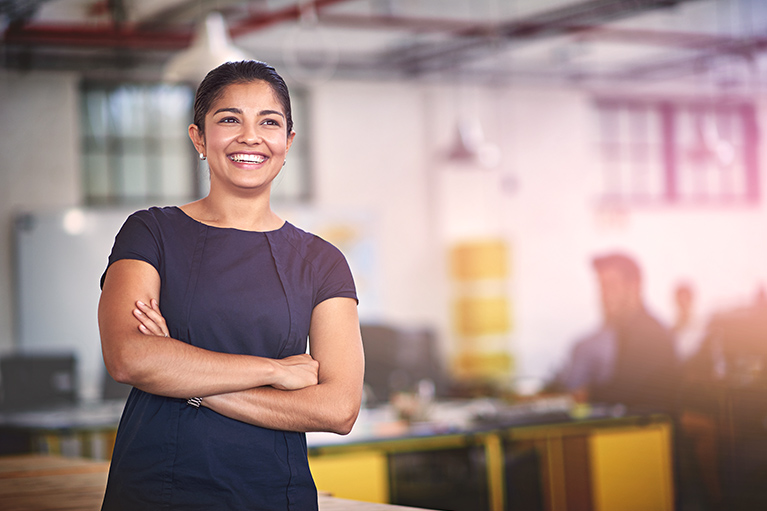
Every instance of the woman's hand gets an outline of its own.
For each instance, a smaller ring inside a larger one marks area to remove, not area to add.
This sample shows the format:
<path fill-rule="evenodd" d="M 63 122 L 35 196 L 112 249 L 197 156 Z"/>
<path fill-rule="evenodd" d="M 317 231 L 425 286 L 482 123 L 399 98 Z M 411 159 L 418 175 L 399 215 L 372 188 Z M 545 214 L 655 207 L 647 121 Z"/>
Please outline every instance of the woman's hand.
<path fill-rule="evenodd" d="M 306 353 L 281 359 L 270 360 L 275 363 L 275 380 L 271 386 L 280 390 L 296 390 L 318 384 L 319 363 Z M 146 335 L 152 336 L 169 337 L 169 331 L 164 318 L 161 314 L 157 300 L 152 299 L 149 306 L 141 301 L 137 301 L 133 314 L 139 321 L 139 331 Z"/>
<path fill-rule="evenodd" d="M 318 379 L 319 363 L 307 354 L 302 354 L 280 359 L 274 360 L 283 371 L 278 374 L 276 382 L 271 386 L 280 390 L 296 390 L 318 384 Z"/>
<path fill-rule="evenodd" d="M 133 311 L 133 314 L 140 322 L 138 327 L 140 332 L 146 335 L 166 337 L 169 337 L 169 331 L 164 318 L 161 314 L 157 300 L 152 299 L 149 306 L 141 301 L 136 301 L 136 307 Z"/>

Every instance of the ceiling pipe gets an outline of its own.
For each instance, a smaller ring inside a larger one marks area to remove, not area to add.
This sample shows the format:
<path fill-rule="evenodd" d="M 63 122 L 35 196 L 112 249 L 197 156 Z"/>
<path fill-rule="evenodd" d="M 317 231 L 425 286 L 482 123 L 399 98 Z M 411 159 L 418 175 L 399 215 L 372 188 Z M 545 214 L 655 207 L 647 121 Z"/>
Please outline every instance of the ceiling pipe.
<path fill-rule="evenodd" d="M 107 26 L 95 27 L 91 25 L 33 24 L 24 26 L 9 26 L 3 36 L 3 43 L 30 46 L 40 46 L 44 45 L 59 46 L 104 47 L 108 48 L 178 50 L 188 47 L 193 38 L 194 28 L 180 29 L 138 28 L 134 26 Z M 234 24 L 230 29 L 231 38 L 236 38 L 250 32 L 263 29 L 273 25 L 298 19 L 302 8 L 313 5 L 318 10 L 334 4 L 346 2 L 351 0 L 314 0 L 305 4 L 301 3 L 278 10 L 256 14 Z"/>
<path fill-rule="evenodd" d="M 461 37 L 447 42 L 423 43 L 393 52 L 388 57 L 391 63 L 410 69 L 418 70 L 428 65 L 433 70 L 440 66 L 444 68 L 454 67 L 456 62 L 477 56 L 469 53 L 479 50 L 487 52 L 497 51 L 497 41 L 502 40 L 516 40 L 547 36 L 564 35 L 577 33 L 579 27 L 583 30 L 589 30 L 596 25 L 618 20 L 631 15 L 701 0 L 585 0 L 578 3 L 548 10 L 525 18 L 501 22 L 494 25 L 492 34 L 487 32 L 487 24 L 479 30 L 471 27 L 453 34 Z"/>
<path fill-rule="evenodd" d="M 117 29 L 109 27 L 95 27 L 88 25 L 46 25 L 39 24 L 18 29 L 8 28 L 4 38 L 4 44 L 100 47 L 113 47 L 143 49 L 182 49 L 190 45 L 193 36 L 193 30 L 139 30 L 128 27 Z M 621 43 L 699 49 L 707 47 L 735 45 L 743 41 L 737 38 L 700 33 L 613 28 L 596 25 L 559 26 L 564 33 L 576 34 L 583 40 L 603 40 Z M 447 20 L 335 15 L 324 15 L 319 19 L 323 25 L 330 26 L 376 28 L 380 29 L 405 28 L 412 31 L 445 32 L 464 31 L 468 24 Z M 536 26 L 526 23 L 523 30 L 528 33 L 550 29 L 550 26 Z M 481 30 L 476 23 L 471 23 L 477 33 L 491 34 L 491 25 L 485 25 Z M 238 25 L 241 36 L 245 34 Z M 234 29 L 229 30 L 233 37 Z"/>
<path fill-rule="evenodd" d="M 517 26 L 507 32 L 519 35 L 532 36 L 556 28 L 567 34 L 578 35 L 581 40 L 593 40 L 632 44 L 697 49 L 705 46 L 731 44 L 739 40 L 731 37 L 700 33 L 607 27 L 595 24 L 587 25 L 563 24 L 557 25 L 527 22 L 511 22 L 502 24 L 509 28 L 512 23 Z M 426 32 L 449 33 L 462 37 L 489 37 L 498 35 L 500 23 L 482 23 L 445 19 L 338 14 L 323 14 L 319 21 L 326 26 L 388 30 L 400 29 L 415 32 Z"/>
<path fill-rule="evenodd" d="M 156 31 L 136 30 L 132 28 L 95 27 L 86 25 L 35 25 L 20 28 L 9 27 L 4 34 L 3 41 L 5 45 L 45 46 L 65 46 L 111 48 L 172 50 L 186 48 L 192 40 L 192 31 L 174 31 L 170 30 Z"/>

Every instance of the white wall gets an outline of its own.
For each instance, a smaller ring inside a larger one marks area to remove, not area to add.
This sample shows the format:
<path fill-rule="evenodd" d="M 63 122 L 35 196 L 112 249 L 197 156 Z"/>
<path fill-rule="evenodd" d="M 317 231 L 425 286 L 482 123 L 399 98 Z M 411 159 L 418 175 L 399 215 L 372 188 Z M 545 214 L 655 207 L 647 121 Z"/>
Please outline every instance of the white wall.
<path fill-rule="evenodd" d="M 344 83 L 329 83 L 319 87 L 312 93 L 313 151 L 315 159 L 317 206 L 321 208 L 352 208 L 372 212 L 379 237 L 378 243 L 381 278 L 384 286 L 380 295 L 380 319 L 407 324 L 431 323 L 439 310 L 434 298 L 439 274 L 434 268 L 434 234 L 431 227 L 430 208 L 431 192 L 428 187 L 428 126 L 424 114 L 425 91 L 410 84 L 382 83 Z"/>
<path fill-rule="evenodd" d="M 26 210 L 54 208 L 78 205 L 81 199 L 80 184 L 80 137 L 76 113 L 78 106 L 78 76 L 70 73 L 47 73 L 37 72 L 23 73 L 0 71 L 0 119 L 2 123 L 2 135 L 0 141 L 0 257 L 0 351 L 6 351 L 16 343 L 13 321 L 15 306 L 13 283 L 12 219 L 15 212 Z"/>

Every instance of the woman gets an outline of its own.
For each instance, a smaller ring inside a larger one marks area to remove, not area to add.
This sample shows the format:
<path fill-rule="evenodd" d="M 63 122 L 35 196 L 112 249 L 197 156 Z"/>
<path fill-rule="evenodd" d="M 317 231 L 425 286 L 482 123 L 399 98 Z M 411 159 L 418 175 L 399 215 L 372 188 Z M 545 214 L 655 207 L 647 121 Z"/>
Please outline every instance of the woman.
<path fill-rule="evenodd" d="M 179 207 L 152 208 L 131 214 L 117 236 L 102 282 L 99 321 L 105 365 L 114 379 L 133 386 L 119 425 L 103 509 L 202 509 L 317 510 L 317 494 L 308 467 L 304 431 L 349 432 L 359 412 L 362 394 L 363 358 L 353 279 L 343 255 L 331 245 L 277 217 L 270 207 L 270 185 L 283 166 L 294 137 L 288 88 L 272 67 L 254 60 L 225 64 L 211 71 L 198 87 L 189 135 L 202 160 L 207 158 L 210 169 L 210 193 L 202 199 Z M 312 355 L 305 353 L 308 336 Z"/>

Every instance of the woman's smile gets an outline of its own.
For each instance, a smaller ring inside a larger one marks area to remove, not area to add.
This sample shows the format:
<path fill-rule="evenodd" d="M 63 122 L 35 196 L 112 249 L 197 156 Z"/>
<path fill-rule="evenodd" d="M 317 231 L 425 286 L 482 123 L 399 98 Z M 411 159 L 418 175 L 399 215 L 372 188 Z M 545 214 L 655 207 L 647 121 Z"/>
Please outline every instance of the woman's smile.
<path fill-rule="evenodd" d="M 269 158 L 262 154 L 235 153 L 228 156 L 230 160 L 236 163 L 259 164 L 263 163 Z"/>

